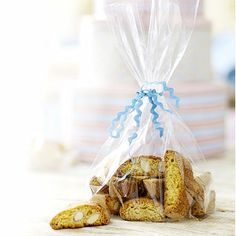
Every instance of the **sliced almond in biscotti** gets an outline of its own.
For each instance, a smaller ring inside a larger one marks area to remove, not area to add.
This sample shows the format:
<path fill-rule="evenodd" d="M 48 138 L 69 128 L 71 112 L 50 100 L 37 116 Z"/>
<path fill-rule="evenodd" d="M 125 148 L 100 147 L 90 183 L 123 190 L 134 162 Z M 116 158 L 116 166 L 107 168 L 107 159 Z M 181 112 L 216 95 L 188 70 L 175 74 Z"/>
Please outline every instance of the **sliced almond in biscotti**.
<path fill-rule="evenodd" d="M 141 158 L 140 163 L 141 168 L 145 173 L 149 173 L 151 170 L 150 164 L 149 161 L 144 159 L 143 161 Z"/>
<path fill-rule="evenodd" d="M 133 199 L 126 201 L 120 209 L 120 217 L 125 220 L 134 221 L 149 221 L 158 222 L 163 221 L 165 217 L 164 214 L 162 205 L 157 201 L 147 198 L 135 198 L 137 199 Z"/>
<path fill-rule="evenodd" d="M 100 213 L 95 213 L 91 215 L 87 220 L 87 224 L 91 225 L 92 224 L 93 224 L 99 219 L 100 215 Z"/>
<path fill-rule="evenodd" d="M 104 208 L 98 204 L 94 203 L 88 203 L 84 204 L 80 204 L 75 207 L 65 210 L 56 215 L 51 221 L 50 224 L 53 229 L 74 228 L 78 228 L 88 226 L 96 226 L 108 224 L 110 220 L 110 217 L 109 213 L 106 208 Z"/>
<path fill-rule="evenodd" d="M 163 173 L 159 171 L 159 163 L 161 160 L 161 158 L 154 156 L 146 156 L 142 155 L 144 156 L 133 157 L 133 158 L 126 161 L 119 167 L 115 174 L 115 176 L 119 176 L 119 177 L 127 175 L 134 176 L 144 176 L 159 177 L 163 175 Z"/>
<path fill-rule="evenodd" d="M 84 212 L 78 211 L 74 214 L 74 221 L 79 221 L 84 217 L 83 213 Z"/>

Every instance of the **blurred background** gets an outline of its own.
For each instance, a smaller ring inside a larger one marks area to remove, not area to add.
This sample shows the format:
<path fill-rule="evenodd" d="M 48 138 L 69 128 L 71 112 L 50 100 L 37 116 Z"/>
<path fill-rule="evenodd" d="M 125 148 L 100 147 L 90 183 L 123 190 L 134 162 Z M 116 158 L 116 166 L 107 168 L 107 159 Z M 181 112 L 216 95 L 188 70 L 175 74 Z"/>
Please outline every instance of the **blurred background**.
<path fill-rule="evenodd" d="M 100 147 L 108 136 L 107 130 L 114 115 L 124 107 L 137 91 L 138 87 L 116 49 L 113 36 L 107 22 L 104 9 L 110 0 L 49 0 L 47 28 L 45 47 L 47 51 L 47 57 L 46 62 L 47 68 L 45 76 L 40 78 L 36 81 L 37 87 L 31 95 L 34 109 L 28 134 L 27 146 L 28 160 L 28 167 L 33 170 L 37 170 L 61 172 L 76 169 L 80 164 L 91 163 L 94 159 Z M 201 0 L 194 32 L 190 44 L 184 57 L 174 75 L 172 81 L 177 93 L 181 98 L 181 107 L 179 111 L 183 118 L 194 134 L 206 158 L 220 158 L 226 150 L 234 148 L 235 65 L 234 60 L 234 0 Z M 183 1 L 186 6 L 186 12 L 191 10 L 191 6 Z M 145 4 L 141 6 L 145 9 Z"/>
<path fill-rule="evenodd" d="M 0 75 L 0 106 L 1 110 L 0 121 L 1 186 L 3 190 L 1 196 L 2 221 L 6 230 L 16 230 L 19 236 L 20 227 L 34 225 L 38 232 L 26 235 L 38 235 L 43 224 L 48 227 L 49 216 L 66 203 L 86 197 L 87 192 L 81 190 L 90 164 L 94 159 L 98 150 L 109 134 L 107 130 L 115 113 L 121 110 L 134 95 L 138 88 L 116 49 L 113 37 L 107 24 L 104 9 L 109 0 L 11 0 L 1 2 L 0 13 L 0 60 L 1 64 Z M 173 77 L 172 82 L 177 94 L 181 97 L 181 107 L 179 112 L 194 134 L 209 164 L 207 168 L 212 171 L 215 177 L 231 180 L 234 161 L 233 153 L 235 140 L 234 134 L 235 126 L 235 97 L 234 28 L 234 0 L 201 0 L 195 28 L 190 44 L 185 55 Z M 224 194 L 231 196 L 233 189 L 218 180 L 217 195 L 224 195 L 220 191 L 223 184 L 227 189 Z M 19 226 L 12 227 L 12 221 L 7 220 L 12 216 L 13 212 Z M 186 0 L 182 0 L 187 13 L 191 8 Z M 31 219 L 24 219 L 22 211 Z M 232 204 L 226 197 L 225 202 Z M 15 209 L 9 211 L 9 206 Z M 223 165 L 224 172 L 220 173 Z M 143 4 L 143 10 L 147 9 Z"/>

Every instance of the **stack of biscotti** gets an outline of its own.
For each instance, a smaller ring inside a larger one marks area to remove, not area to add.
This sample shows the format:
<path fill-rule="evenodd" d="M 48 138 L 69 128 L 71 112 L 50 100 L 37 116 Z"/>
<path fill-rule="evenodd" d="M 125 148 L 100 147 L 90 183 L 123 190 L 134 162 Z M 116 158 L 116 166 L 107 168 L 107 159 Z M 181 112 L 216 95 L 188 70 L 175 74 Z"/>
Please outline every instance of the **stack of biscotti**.
<path fill-rule="evenodd" d="M 167 150 L 163 160 L 155 156 L 141 156 L 135 157 L 122 163 L 111 178 L 106 183 L 100 176 L 94 176 L 90 181 L 90 186 L 93 196 L 86 204 L 81 204 L 60 213 L 52 219 L 51 223 L 52 229 L 71 228 L 109 224 L 111 214 L 118 215 L 124 220 L 139 221 L 148 221 L 159 222 L 171 219 L 177 220 L 183 218 L 197 217 L 197 219 L 213 212 L 215 207 L 215 191 L 209 191 L 209 187 L 211 176 L 210 172 L 205 172 L 196 177 L 193 174 L 192 167 L 190 161 L 175 151 Z"/>
<path fill-rule="evenodd" d="M 114 175 L 109 182 L 109 194 L 114 197 L 118 197 L 122 205 L 119 212 L 120 217 L 125 220 L 146 221 L 163 221 L 165 217 L 164 212 L 163 204 L 164 196 L 164 167 L 161 158 L 154 156 L 139 156 L 126 161 L 119 167 Z"/>
<path fill-rule="evenodd" d="M 98 182 L 99 177 L 95 177 L 90 181 L 92 191 L 99 189 L 95 195 L 108 195 L 111 199 L 115 199 L 120 202 L 120 209 L 115 211 L 123 220 L 156 221 L 164 221 L 168 219 L 172 219 L 177 220 L 182 218 L 203 217 L 212 212 L 214 208 L 215 196 L 215 191 L 209 191 L 211 176 L 210 172 L 205 172 L 198 176 L 194 176 L 190 161 L 177 152 L 169 150 L 165 153 L 164 159 L 154 156 L 138 156 L 124 162 L 120 166 L 109 181 L 103 185 L 101 178 Z M 110 208 L 110 212 L 114 211 Z"/>

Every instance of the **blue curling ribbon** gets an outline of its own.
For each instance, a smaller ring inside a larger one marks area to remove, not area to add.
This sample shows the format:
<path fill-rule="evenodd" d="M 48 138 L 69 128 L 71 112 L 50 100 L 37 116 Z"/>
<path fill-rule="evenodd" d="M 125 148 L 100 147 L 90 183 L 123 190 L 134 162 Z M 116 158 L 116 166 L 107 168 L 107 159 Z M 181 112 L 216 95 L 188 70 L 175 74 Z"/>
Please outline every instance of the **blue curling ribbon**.
<path fill-rule="evenodd" d="M 136 127 L 139 128 L 140 126 L 140 124 L 142 112 L 140 109 L 140 108 L 143 104 L 142 100 L 141 99 L 143 98 L 144 94 L 142 93 L 140 93 L 140 100 L 138 100 L 134 108 L 136 112 L 136 116 L 134 116 L 134 119 L 136 123 Z M 130 145 L 134 139 L 138 136 L 136 132 L 133 132 L 129 138 L 128 139 Z"/>
<path fill-rule="evenodd" d="M 115 138 L 119 138 L 121 133 L 124 129 L 124 125 L 129 113 L 134 112 L 136 112 L 136 115 L 134 117 L 135 124 L 136 126 L 136 130 L 140 127 L 141 118 L 142 114 L 141 107 L 143 104 L 142 98 L 147 97 L 151 105 L 151 107 L 150 111 L 152 115 L 152 121 L 156 130 L 160 132 L 159 133 L 160 137 L 162 137 L 164 133 L 164 129 L 159 121 L 158 122 L 159 115 L 156 110 L 157 106 L 161 109 L 166 112 L 172 112 L 168 109 L 164 108 L 164 106 L 161 101 L 158 100 L 158 97 L 163 96 L 164 92 L 168 92 L 169 94 L 170 99 L 176 100 L 175 101 L 176 108 L 177 107 L 179 107 L 179 103 L 180 101 L 179 97 L 175 96 L 174 93 L 174 89 L 167 86 L 166 81 L 161 81 L 163 82 L 156 82 L 150 83 L 148 84 L 162 85 L 162 89 L 159 93 L 154 89 L 143 89 L 142 87 L 141 91 L 137 92 L 136 98 L 132 99 L 132 100 L 130 105 L 125 107 L 124 111 L 117 113 L 116 117 L 113 119 L 111 127 L 109 130 L 110 134 L 111 137 Z M 136 139 L 138 135 L 136 131 L 133 132 L 132 132 L 128 139 L 129 144 L 131 144 L 132 143 L 134 139 Z"/>
<path fill-rule="evenodd" d="M 165 81 L 162 82 L 163 87 L 163 91 L 168 91 L 169 92 L 169 96 L 170 98 L 175 100 L 176 104 L 175 104 L 177 108 L 179 108 L 180 98 L 174 95 L 174 89 L 169 87 L 167 87 L 167 85 Z"/>
<path fill-rule="evenodd" d="M 156 109 L 158 103 L 153 102 L 156 101 L 157 101 L 157 96 L 155 95 L 155 91 L 151 97 L 148 97 L 150 102 L 152 105 L 151 109 L 150 111 L 153 116 L 152 121 L 156 130 L 159 130 L 160 134 L 160 137 L 162 137 L 164 132 L 164 128 L 161 127 L 161 123 L 159 122 L 158 121 L 159 116 L 155 109 Z M 154 99 L 155 96 L 155 101 Z"/>
<path fill-rule="evenodd" d="M 117 113 L 116 117 L 112 120 L 112 125 L 110 129 L 109 128 L 110 136 L 114 138 L 119 138 L 120 136 L 120 134 L 124 128 L 124 123 L 126 120 L 130 111 L 133 109 L 137 101 L 136 97 L 135 99 L 133 99 L 130 106 L 126 106 L 124 111 L 122 112 Z M 116 130 L 115 128 L 118 121 L 120 124 L 120 128 Z"/>

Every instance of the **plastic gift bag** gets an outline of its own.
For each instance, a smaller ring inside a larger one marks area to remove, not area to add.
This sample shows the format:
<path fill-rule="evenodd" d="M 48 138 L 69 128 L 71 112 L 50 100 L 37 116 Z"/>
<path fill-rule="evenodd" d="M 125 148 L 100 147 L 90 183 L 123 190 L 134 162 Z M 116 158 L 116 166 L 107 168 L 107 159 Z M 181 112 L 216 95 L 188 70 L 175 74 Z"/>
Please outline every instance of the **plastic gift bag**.
<path fill-rule="evenodd" d="M 138 84 L 140 89 L 128 105 L 114 117 L 110 130 L 110 136 L 101 148 L 93 165 L 89 184 L 94 196 L 99 195 L 105 195 L 109 198 L 108 205 L 109 210 L 126 220 L 162 221 L 205 216 L 214 210 L 215 192 L 210 188 L 211 174 L 198 168 L 198 162 L 204 159 L 190 131 L 182 121 L 176 110 L 181 103 L 181 99 L 174 95 L 174 88 L 169 87 L 169 82 L 188 45 L 196 16 L 197 12 L 198 0 L 187 0 L 192 7 L 190 12 L 186 12 L 184 0 L 162 0 L 144 1 L 151 3 L 142 5 L 140 1 L 111 1 L 107 11 L 114 32 L 116 36 L 119 49 Z M 144 8 L 149 5 L 150 9 Z"/>

